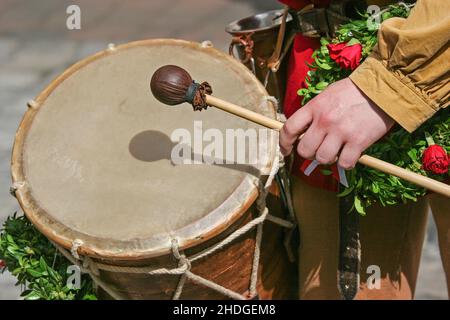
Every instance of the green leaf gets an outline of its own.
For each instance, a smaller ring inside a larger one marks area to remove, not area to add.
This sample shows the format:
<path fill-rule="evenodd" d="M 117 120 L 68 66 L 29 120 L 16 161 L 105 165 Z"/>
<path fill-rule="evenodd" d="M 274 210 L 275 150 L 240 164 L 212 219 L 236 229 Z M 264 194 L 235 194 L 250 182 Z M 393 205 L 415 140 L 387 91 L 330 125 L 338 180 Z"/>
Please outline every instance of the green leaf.
<path fill-rule="evenodd" d="M 15 256 L 16 252 L 16 247 L 12 246 L 8 246 L 7 249 L 8 252 L 14 256 Z"/>
<path fill-rule="evenodd" d="M 429 132 L 424 132 L 426 141 L 429 147 L 430 146 L 435 144 L 434 140 L 432 136 Z"/>
<path fill-rule="evenodd" d="M 11 243 L 14 243 L 14 240 L 10 234 L 7 234 L 6 237 L 7 241 Z"/>
<path fill-rule="evenodd" d="M 32 292 L 28 294 L 23 298 L 26 300 L 40 300 L 41 298 L 41 297 L 37 292 L 33 291 Z"/>
<path fill-rule="evenodd" d="M 358 196 L 355 196 L 354 201 L 354 205 L 357 212 L 362 215 L 365 216 L 366 214 L 365 208 L 363 206 L 361 201 Z"/>
<path fill-rule="evenodd" d="M 49 268 L 47 269 L 50 276 L 52 278 L 56 281 L 60 281 L 60 277 L 61 278 L 52 268 Z"/>
<path fill-rule="evenodd" d="M 15 276 L 19 274 L 22 270 L 23 269 L 19 267 L 19 268 L 14 269 L 11 273 L 11 274 Z"/>
<path fill-rule="evenodd" d="M 403 196 L 404 198 L 409 199 L 413 201 L 417 201 L 417 198 L 407 193 L 404 193 Z"/>
<path fill-rule="evenodd" d="M 382 21 L 392 18 L 394 16 L 389 12 L 386 12 L 382 13 L 381 17 L 382 19 Z"/>
<path fill-rule="evenodd" d="M 317 65 L 321 68 L 325 70 L 331 70 L 332 68 L 333 67 L 328 64 L 329 63 L 321 62 L 318 60 L 316 60 Z"/>
<path fill-rule="evenodd" d="M 323 56 L 329 55 L 328 54 L 329 52 L 327 47 L 325 46 L 321 46 L 320 48 L 320 52 L 322 55 Z"/>
<path fill-rule="evenodd" d="M 363 183 L 363 179 L 361 177 L 358 181 L 357 186 L 356 184 L 356 188 L 361 188 L 361 187 Z"/>
<path fill-rule="evenodd" d="M 32 276 L 37 278 L 42 276 L 43 275 L 42 272 L 37 271 L 33 269 L 27 269 L 27 273 L 31 275 Z"/>
<path fill-rule="evenodd" d="M 309 92 L 308 89 L 303 88 L 301 89 L 300 89 L 297 91 L 297 95 L 302 96 L 303 96 Z"/>
<path fill-rule="evenodd" d="M 326 169 L 322 169 L 321 172 L 323 175 L 327 176 L 332 174 L 333 172 L 330 170 Z"/>
<path fill-rule="evenodd" d="M 45 271 L 47 269 L 47 265 L 43 257 L 41 256 L 39 261 L 40 265 L 40 269 L 43 271 Z"/>
<path fill-rule="evenodd" d="M 356 44 L 360 44 L 360 41 L 358 39 L 354 38 L 352 38 L 349 42 L 348 40 L 347 46 L 351 46 Z"/>
<path fill-rule="evenodd" d="M 410 158 L 414 161 L 417 161 L 418 157 L 417 159 L 417 151 L 416 149 L 412 149 L 407 152 L 407 153 Z"/>
<path fill-rule="evenodd" d="M 328 85 L 328 83 L 324 81 L 320 81 L 322 82 L 317 83 L 316 88 L 320 90 L 324 90 Z"/>
<path fill-rule="evenodd" d="M 349 187 L 351 188 L 345 188 L 342 192 L 337 195 L 339 197 L 344 197 L 348 195 L 353 191 L 354 187 Z"/>
<path fill-rule="evenodd" d="M 379 193 L 380 190 L 378 185 L 377 183 L 373 183 L 372 182 L 371 187 L 372 192 L 376 194 Z"/>
<path fill-rule="evenodd" d="M 329 43 L 328 39 L 327 39 L 323 37 L 320 39 L 320 43 L 322 46 L 326 46 L 328 43 L 329 45 Z"/>
<path fill-rule="evenodd" d="M 309 87 L 310 92 L 315 93 L 313 94 L 318 94 L 322 92 L 322 90 L 318 90 L 314 87 L 313 86 Z"/>

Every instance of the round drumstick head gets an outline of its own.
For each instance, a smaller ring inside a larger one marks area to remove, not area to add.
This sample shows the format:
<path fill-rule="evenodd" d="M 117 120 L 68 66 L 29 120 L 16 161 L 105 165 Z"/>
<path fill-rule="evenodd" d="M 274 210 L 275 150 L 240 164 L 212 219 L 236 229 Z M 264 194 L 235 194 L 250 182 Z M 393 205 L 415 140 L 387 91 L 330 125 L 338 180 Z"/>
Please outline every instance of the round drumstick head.
<path fill-rule="evenodd" d="M 173 65 L 168 65 L 161 67 L 153 74 L 150 85 L 152 92 L 156 99 L 165 104 L 170 105 L 177 105 L 187 101 L 187 91 L 192 84 L 193 80 L 187 71 L 180 67 Z"/>
<path fill-rule="evenodd" d="M 150 85 L 152 92 L 156 99 L 165 104 L 170 105 L 177 105 L 186 102 L 192 104 L 194 111 L 200 111 L 206 109 L 208 106 L 206 96 L 212 94 L 212 89 L 208 82 L 196 83 L 192 78 L 187 71 L 180 67 L 173 65 L 167 65 L 160 68 L 153 74 Z"/>

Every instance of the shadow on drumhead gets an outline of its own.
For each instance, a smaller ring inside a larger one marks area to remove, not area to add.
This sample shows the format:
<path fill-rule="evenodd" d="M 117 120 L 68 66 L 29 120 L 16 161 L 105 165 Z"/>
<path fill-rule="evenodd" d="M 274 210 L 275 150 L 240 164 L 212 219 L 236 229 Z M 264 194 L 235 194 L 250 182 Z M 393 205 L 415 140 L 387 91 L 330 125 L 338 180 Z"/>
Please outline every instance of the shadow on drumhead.
<path fill-rule="evenodd" d="M 169 160 L 173 167 L 177 165 L 171 159 L 172 150 L 178 143 L 172 142 L 168 136 L 160 131 L 152 130 L 146 130 L 135 135 L 131 140 L 129 144 L 129 152 L 135 159 L 146 162 L 154 162 L 162 160 Z M 236 170 L 250 174 L 256 177 L 260 177 L 260 173 L 258 169 L 251 165 L 241 164 L 233 163 L 235 164 L 221 164 L 214 161 L 208 161 L 209 164 L 202 164 L 205 165 L 211 165 Z M 200 157 L 191 150 L 190 159 L 205 158 L 205 156 Z M 214 159 L 218 162 L 226 162 L 222 160 Z"/>
<path fill-rule="evenodd" d="M 171 141 L 168 136 L 161 132 L 153 130 L 148 130 L 139 133 L 132 138 L 129 144 L 129 150 L 132 156 L 137 159 L 141 161 L 148 162 L 153 162 L 166 159 L 167 160 L 171 160 L 171 151 L 176 144 Z"/>

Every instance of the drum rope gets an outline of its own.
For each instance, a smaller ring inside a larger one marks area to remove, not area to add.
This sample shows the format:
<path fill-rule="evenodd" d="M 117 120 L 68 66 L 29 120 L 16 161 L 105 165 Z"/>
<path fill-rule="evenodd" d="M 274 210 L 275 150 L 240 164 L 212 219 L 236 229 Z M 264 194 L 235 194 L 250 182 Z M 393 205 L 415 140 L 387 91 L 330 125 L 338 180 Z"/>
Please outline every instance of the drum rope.
<path fill-rule="evenodd" d="M 277 144 L 277 155 L 265 182 L 260 181 L 256 184 L 259 191 L 259 196 L 256 202 L 256 205 L 259 215 L 255 218 L 243 226 L 232 233 L 220 242 L 198 254 L 188 257 L 183 253 L 179 253 L 179 244 L 177 239 L 172 239 L 171 244 L 172 254 L 178 262 L 177 268 L 171 268 L 136 267 L 116 266 L 97 262 L 86 256 L 80 256 L 78 250 L 83 244 L 82 240 L 77 239 L 73 241 L 70 251 L 54 243 L 58 249 L 69 261 L 78 266 L 83 273 L 88 273 L 94 282 L 105 290 L 109 295 L 115 299 L 124 299 L 123 295 L 106 283 L 100 277 L 100 270 L 121 273 L 129 273 L 136 274 L 145 273 L 149 275 L 179 275 L 180 279 L 174 292 L 172 299 L 176 300 L 180 298 L 187 279 L 216 291 L 230 298 L 238 300 L 245 300 L 247 297 L 231 290 L 191 272 L 192 263 L 205 257 L 209 256 L 228 245 L 238 238 L 247 233 L 256 227 L 256 233 L 255 244 L 252 267 L 250 278 L 249 293 L 250 297 L 255 297 L 257 294 L 258 275 L 263 231 L 263 223 L 267 220 L 282 227 L 291 229 L 295 227 L 295 223 L 269 214 L 269 211 L 266 205 L 266 199 L 275 176 L 280 167 L 284 165 L 284 161 Z M 273 97 L 264 97 L 266 101 L 276 104 Z"/>
<path fill-rule="evenodd" d="M 126 300 L 126 297 L 120 293 L 110 285 L 106 283 L 97 275 L 91 270 L 94 264 L 91 259 L 87 257 L 83 257 L 83 260 L 77 259 L 72 254 L 73 249 L 70 252 L 66 249 L 53 242 L 52 242 L 54 246 L 58 249 L 65 258 L 69 260 L 72 264 L 77 266 L 83 274 L 84 273 L 89 274 L 94 283 L 95 283 L 108 293 L 112 297 L 117 300 Z"/>

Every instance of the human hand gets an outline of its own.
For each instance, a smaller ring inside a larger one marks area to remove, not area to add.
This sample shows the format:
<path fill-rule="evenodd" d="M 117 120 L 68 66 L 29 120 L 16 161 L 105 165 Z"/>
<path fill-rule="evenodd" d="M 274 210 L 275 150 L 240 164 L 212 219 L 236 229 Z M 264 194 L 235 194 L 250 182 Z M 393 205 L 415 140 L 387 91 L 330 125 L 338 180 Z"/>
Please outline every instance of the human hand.
<path fill-rule="evenodd" d="M 348 77 L 331 85 L 318 96 L 313 99 L 300 109 L 287 120 L 280 132 L 280 149 L 285 156 L 291 153 L 295 143 L 300 135 L 305 132 L 297 147 L 298 154 L 305 159 L 316 159 L 319 163 L 326 164 L 335 163 L 338 159 L 338 164 L 345 169 L 353 168 L 364 150 L 386 134 L 395 122 L 358 89 Z"/>

